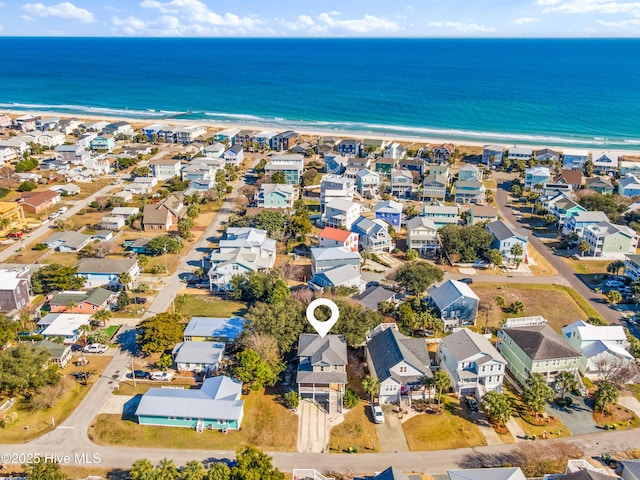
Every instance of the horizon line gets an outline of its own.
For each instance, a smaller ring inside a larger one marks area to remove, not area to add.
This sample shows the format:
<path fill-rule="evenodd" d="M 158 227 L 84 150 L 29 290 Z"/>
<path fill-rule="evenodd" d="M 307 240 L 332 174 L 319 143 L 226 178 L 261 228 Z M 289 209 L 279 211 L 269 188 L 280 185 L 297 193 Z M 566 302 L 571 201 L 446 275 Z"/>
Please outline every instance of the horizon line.
<path fill-rule="evenodd" d="M 300 36 L 185 36 L 136 36 L 114 35 L 73 35 L 65 34 L 63 35 L 0 35 L 0 39 L 23 38 L 72 38 L 115 39 L 188 39 L 251 40 L 640 40 L 640 36 L 529 36 L 517 37 L 506 36 L 502 37 L 494 36 L 379 36 L 316 36 L 312 37 Z"/>

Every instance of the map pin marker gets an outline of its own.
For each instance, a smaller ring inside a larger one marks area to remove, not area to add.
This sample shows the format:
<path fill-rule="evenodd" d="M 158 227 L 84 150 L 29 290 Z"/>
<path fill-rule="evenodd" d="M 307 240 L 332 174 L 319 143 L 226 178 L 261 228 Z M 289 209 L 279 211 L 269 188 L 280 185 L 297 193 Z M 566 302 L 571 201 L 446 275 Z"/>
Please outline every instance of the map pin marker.
<path fill-rule="evenodd" d="M 337 321 L 339 316 L 339 310 L 337 305 L 332 300 L 325 298 L 320 298 L 311 302 L 307 307 L 306 314 L 307 319 L 319 335 L 324 338 Z M 331 317 L 325 321 L 318 321 L 315 316 L 315 310 L 320 306 L 325 306 L 329 308 L 331 312 Z"/>

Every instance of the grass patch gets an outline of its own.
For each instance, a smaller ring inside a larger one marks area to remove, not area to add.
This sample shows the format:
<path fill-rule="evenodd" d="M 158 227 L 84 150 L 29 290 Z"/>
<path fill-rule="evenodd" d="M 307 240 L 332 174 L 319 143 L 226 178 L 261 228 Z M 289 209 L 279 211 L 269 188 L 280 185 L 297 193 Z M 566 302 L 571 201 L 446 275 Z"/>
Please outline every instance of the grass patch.
<path fill-rule="evenodd" d="M 132 396 L 144 394 L 151 388 L 158 388 L 167 387 L 184 388 L 188 389 L 194 385 L 194 381 L 188 382 L 184 382 L 180 380 L 169 382 L 155 382 L 139 379 L 136 380 L 136 385 L 134 388 L 132 379 L 128 379 L 125 381 L 120 382 L 117 389 L 113 389 L 113 394 L 120 395 Z"/>
<path fill-rule="evenodd" d="M 47 264 L 59 264 L 67 266 L 75 266 L 78 262 L 78 254 L 74 253 L 65 253 L 56 251 L 50 254 L 42 260 L 42 263 Z"/>
<path fill-rule="evenodd" d="M 595 422 L 602 428 L 607 428 L 607 426 L 613 429 L 622 429 L 635 428 L 640 425 L 640 421 L 636 415 L 630 410 L 619 404 L 609 406 L 610 413 L 606 414 L 606 415 L 598 411 L 594 411 L 592 416 Z"/>
<path fill-rule="evenodd" d="M 191 449 L 196 445 L 201 449 L 213 449 L 236 450 L 252 444 L 263 450 L 274 451 L 295 451 L 297 443 L 298 417 L 278 402 L 278 396 L 266 394 L 261 390 L 242 397 L 245 402 L 243 422 L 240 431 L 230 431 L 226 434 L 222 434 L 217 431 L 205 431 L 199 434 L 193 429 L 173 427 L 142 426 L 130 419 L 123 420 L 120 415 L 101 414 L 96 417 L 89 430 L 89 436 L 95 442 L 101 445 L 127 446 L 144 448 Z"/>
<path fill-rule="evenodd" d="M 538 438 L 542 439 L 546 430 L 548 438 L 553 438 L 566 437 L 572 434 L 563 423 L 556 416 L 549 416 L 546 421 L 542 416 L 536 418 L 531 416 L 526 412 L 521 400 L 509 386 L 505 385 L 504 392 L 509 398 L 512 404 L 512 414 L 513 418 L 527 436 L 531 437 L 534 435 Z"/>
<path fill-rule="evenodd" d="M 105 333 L 108 337 L 110 341 L 119 328 L 119 325 L 112 325 L 110 326 L 101 330 L 105 332 Z"/>
<path fill-rule="evenodd" d="M 585 275 L 602 274 L 607 274 L 607 266 L 613 261 L 609 260 L 594 260 L 592 261 L 578 260 L 574 258 L 562 257 L 562 260 L 573 268 L 576 273 Z"/>
<path fill-rule="evenodd" d="M 640 384 L 630 384 L 625 386 L 630 390 L 634 397 L 640 401 Z"/>
<path fill-rule="evenodd" d="M 247 312 L 247 307 L 246 303 L 223 299 L 209 295 L 190 295 L 184 294 L 176 298 L 175 304 L 177 313 L 190 316 L 228 317 L 235 315 L 243 315 Z"/>
<path fill-rule="evenodd" d="M 476 425 L 462 416 L 462 410 L 458 401 L 449 397 L 443 397 L 445 402 L 443 414 L 420 414 L 403 423 L 403 428 L 410 450 L 414 451 L 433 450 L 439 450 L 486 445 L 486 440 Z"/>
<path fill-rule="evenodd" d="M 578 319 L 584 320 L 592 316 L 599 316 L 591 306 L 574 290 L 563 286 L 542 284 L 511 284 L 503 286 L 497 283 L 479 283 L 474 286 L 474 290 L 482 302 L 492 307 L 488 315 L 488 326 L 493 329 L 499 329 L 506 318 L 540 315 L 547 319 L 550 326 L 560 334 L 562 327 Z M 497 306 L 496 300 L 499 296 L 503 298 L 507 306 L 516 301 L 521 301 L 525 306 L 524 312 L 517 314 L 507 313 Z M 480 314 L 478 324 L 484 327 L 483 323 L 485 319 L 483 314 Z M 544 295 L 545 302 L 540 301 L 541 295 Z"/>
<path fill-rule="evenodd" d="M 371 411 L 367 402 L 359 402 L 358 406 L 352 409 L 346 414 L 343 422 L 331 429 L 329 443 L 329 450 L 340 453 L 347 451 L 349 447 L 357 447 L 360 452 L 380 452 L 380 447 L 374 423 L 367 413 Z"/>

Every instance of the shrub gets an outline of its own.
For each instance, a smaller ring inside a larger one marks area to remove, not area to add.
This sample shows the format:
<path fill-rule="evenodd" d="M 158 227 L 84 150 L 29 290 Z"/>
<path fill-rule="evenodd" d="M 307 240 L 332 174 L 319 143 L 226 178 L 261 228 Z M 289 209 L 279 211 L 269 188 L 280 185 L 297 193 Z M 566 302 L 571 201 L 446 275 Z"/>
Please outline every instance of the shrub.
<path fill-rule="evenodd" d="M 2 198 L 6 196 L 10 191 L 10 190 L 4 187 L 0 187 L 0 198 Z"/>
<path fill-rule="evenodd" d="M 19 185 L 17 190 L 21 192 L 28 192 L 33 190 L 38 187 L 36 186 L 38 185 L 33 182 L 29 181 L 24 181 L 26 182 L 23 182 Z"/>
<path fill-rule="evenodd" d="M 344 393 L 343 402 L 344 407 L 348 409 L 354 408 L 359 403 L 360 399 L 358 395 L 353 389 L 347 388 Z"/>
<path fill-rule="evenodd" d="M 300 394 L 294 390 L 290 390 L 284 395 L 284 399 L 286 403 L 289 407 L 293 409 L 297 409 L 299 405 L 300 399 Z"/>
<path fill-rule="evenodd" d="M 29 407 L 34 410 L 45 410 L 52 407 L 69 391 L 71 384 L 71 380 L 65 378 L 63 379 L 55 385 L 48 385 L 37 389 L 33 395 L 29 399 Z"/>
<path fill-rule="evenodd" d="M 47 245 L 43 243 L 38 243 L 32 247 L 32 250 L 41 251 L 47 249 Z"/>
<path fill-rule="evenodd" d="M 19 418 L 17 412 L 7 412 L 7 413 L 1 416 L 0 417 L 0 429 L 7 429 L 11 427 L 16 424 L 19 420 Z"/>

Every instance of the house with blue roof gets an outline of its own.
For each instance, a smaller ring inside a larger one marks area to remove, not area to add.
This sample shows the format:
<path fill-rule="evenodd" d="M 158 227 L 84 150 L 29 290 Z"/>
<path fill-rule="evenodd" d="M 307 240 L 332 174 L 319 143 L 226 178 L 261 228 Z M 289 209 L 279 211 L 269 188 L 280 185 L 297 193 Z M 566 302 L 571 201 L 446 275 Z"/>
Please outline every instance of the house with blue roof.
<path fill-rule="evenodd" d="M 378 203 L 375 208 L 375 214 L 376 218 L 384 221 L 396 229 L 400 228 L 402 221 L 402 216 L 403 204 L 392 200 L 386 200 Z"/>
<path fill-rule="evenodd" d="M 159 388 L 150 388 L 142 397 L 135 413 L 140 425 L 169 426 L 191 428 L 200 431 L 207 429 L 236 430 L 240 428 L 244 413 L 244 402 L 241 398 L 242 388 L 242 382 L 226 376 L 217 376 L 204 379 L 201 389 Z"/>
<path fill-rule="evenodd" d="M 233 316 L 229 318 L 219 317 L 192 317 L 185 329 L 183 333 L 184 341 L 201 342 L 209 342 L 216 341 L 231 342 L 235 341 L 244 329 L 244 318 L 239 316 Z"/>
<path fill-rule="evenodd" d="M 454 327 L 458 327 L 470 325 L 475 325 L 479 303 L 479 298 L 467 284 L 454 280 L 449 280 L 438 286 L 433 286 L 429 288 L 427 301 L 436 311 L 444 323 L 445 331 L 451 331 Z"/>

